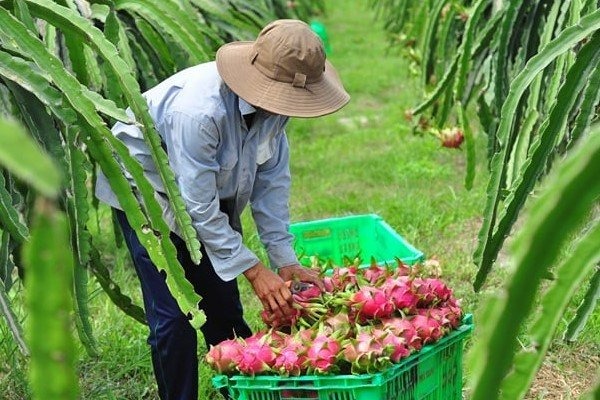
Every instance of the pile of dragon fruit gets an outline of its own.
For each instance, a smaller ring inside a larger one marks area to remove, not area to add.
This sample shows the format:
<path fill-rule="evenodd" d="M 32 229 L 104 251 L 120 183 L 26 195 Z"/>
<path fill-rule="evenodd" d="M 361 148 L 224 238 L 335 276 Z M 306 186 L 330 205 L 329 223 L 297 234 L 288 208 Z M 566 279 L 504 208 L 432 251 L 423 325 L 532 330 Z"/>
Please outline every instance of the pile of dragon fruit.
<path fill-rule="evenodd" d="M 372 262 L 369 268 L 359 268 L 355 265 L 333 268 L 331 274 L 323 277 L 325 288 L 323 292 L 316 286 L 310 286 L 304 290 L 293 294 L 295 314 L 284 321 L 274 321 L 263 311 L 262 318 L 270 326 L 245 339 L 239 338 L 228 340 L 210 348 L 206 356 L 207 363 L 218 373 L 251 375 L 264 374 L 291 376 L 315 374 L 359 374 L 380 372 L 421 349 L 425 345 L 434 343 L 461 324 L 462 313 L 459 301 L 455 298 L 451 289 L 435 274 L 431 275 L 431 269 L 419 264 L 409 267 L 398 260 L 398 265 L 391 267 Z"/>

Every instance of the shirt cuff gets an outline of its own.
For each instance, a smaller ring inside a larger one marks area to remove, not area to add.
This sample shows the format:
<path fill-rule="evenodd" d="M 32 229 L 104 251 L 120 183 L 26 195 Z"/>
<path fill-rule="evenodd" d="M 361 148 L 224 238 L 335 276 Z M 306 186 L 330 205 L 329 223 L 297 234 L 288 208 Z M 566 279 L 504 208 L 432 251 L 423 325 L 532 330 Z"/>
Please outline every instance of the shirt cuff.
<path fill-rule="evenodd" d="M 242 246 L 238 254 L 232 257 L 225 259 L 221 258 L 206 245 L 204 248 L 210 260 L 217 275 L 224 281 L 231 281 L 241 274 L 255 265 L 260 261 L 258 257 L 246 247 Z"/>
<path fill-rule="evenodd" d="M 271 247 L 267 250 L 271 268 L 278 269 L 285 266 L 296 265 L 300 264 L 298 259 L 293 249 L 290 245 L 280 245 Z"/>

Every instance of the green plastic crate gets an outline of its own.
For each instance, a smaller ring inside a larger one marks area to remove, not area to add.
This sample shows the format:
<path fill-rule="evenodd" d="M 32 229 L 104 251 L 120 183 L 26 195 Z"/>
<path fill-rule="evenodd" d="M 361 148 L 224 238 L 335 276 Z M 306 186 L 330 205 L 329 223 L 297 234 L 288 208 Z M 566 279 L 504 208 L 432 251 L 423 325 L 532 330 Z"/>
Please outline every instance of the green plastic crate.
<path fill-rule="evenodd" d="M 374 214 L 359 215 L 325 219 L 291 224 L 290 231 L 295 237 L 295 251 L 299 255 L 301 263 L 306 266 L 310 265 L 310 257 L 315 256 L 326 260 L 330 260 L 337 265 L 342 265 L 345 257 L 352 259 L 358 255 L 362 260 L 362 265 L 369 265 L 372 257 L 381 263 L 394 263 L 396 257 L 400 258 L 403 262 L 410 265 L 423 260 L 424 254 L 409 243 L 378 215 Z"/>
<path fill-rule="evenodd" d="M 217 388 L 227 388 L 231 396 L 236 400 L 422 400 L 462 400 L 462 360 L 464 340 L 473 330 L 472 314 L 467 314 L 461 326 L 434 344 L 426 346 L 401 362 L 380 373 L 356 375 L 314 375 L 294 377 L 266 376 L 257 376 L 253 377 L 238 375 L 232 376 L 218 375 L 213 378 L 213 385 Z"/>

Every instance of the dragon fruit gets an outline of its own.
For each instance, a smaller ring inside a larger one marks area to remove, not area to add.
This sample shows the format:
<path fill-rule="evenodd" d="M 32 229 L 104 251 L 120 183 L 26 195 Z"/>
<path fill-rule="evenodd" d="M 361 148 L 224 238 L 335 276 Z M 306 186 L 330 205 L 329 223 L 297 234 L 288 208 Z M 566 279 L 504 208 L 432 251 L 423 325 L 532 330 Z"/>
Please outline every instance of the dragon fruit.
<path fill-rule="evenodd" d="M 335 283 L 332 277 L 328 276 L 326 276 L 322 278 L 326 293 L 333 293 L 336 289 Z"/>
<path fill-rule="evenodd" d="M 443 147 L 452 148 L 460 148 L 460 147 L 464 140 L 464 135 L 461 129 L 455 127 L 452 128 L 448 128 L 444 129 L 440 132 L 438 136 L 440 138 Z"/>
<path fill-rule="evenodd" d="M 259 338 L 252 337 L 245 340 L 246 343 L 241 352 L 241 356 L 237 367 L 240 372 L 247 375 L 253 375 L 269 371 L 273 365 L 276 357 L 272 347 L 270 346 L 266 335 Z"/>
<path fill-rule="evenodd" d="M 428 316 L 422 315 L 414 315 L 410 320 L 416 331 L 418 336 L 423 340 L 423 344 L 433 343 L 439 339 L 443 336 L 444 332 L 443 328 L 440 322 L 433 318 Z"/>
<path fill-rule="evenodd" d="M 342 358 L 345 362 L 349 363 L 351 372 L 355 374 L 368 373 L 372 373 L 380 371 L 391 365 L 391 356 L 395 351 L 388 338 L 386 339 L 389 333 L 382 329 L 371 326 L 363 326 L 360 330 L 356 337 L 345 340 L 342 344 L 343 347 Z"/>
<path fill-rule="evenodd" d="M 357 277 L 358 267 L 354 266 L 348 266 L 350 267 L 334 268 L 332 274 L 332 281 L 335 291 L 345 291 L 349 288 L 357 284 Z"/>
<path fill-rule="evenodd" d="M 373 259 L 369 267 L 362 271 L 362 276 L 372 285 L 379 286 L 378 282 L 382 281 L 390 275 L 389 271 L 385 266 L 378 265 Z"/>
<path fill-rule="evenodd" d="M 419 298 L 412 288 L 411 280 L 403 276 L 396 278 L 389 278 L 383 283 L 382 288 L 387 296 L 397 309 L 407 314 L 413 313 L 416 308 Z"/>
<path fill-rule="evenodd" d="M 312 341 L 308 347 L 307 352 L 308 368 L 311 372 L 322 374 L 332 372 L 335 368 L 335 364 L 337 356 L 341 349 L 340 344 L 337 340 L 322 333 L 319 333 Z"/>
<path fill-rule="evenodd" d="M 368 268 L 358 269 L 359 263 L 348 264 L 344 267 L 334 267 L 328 263 L 328 269 L 333 274 L 323 277 L 325 291 L 313 286 L 293 295 L 293 313 L 280 320 L 275 320 L 265 311 L 261 315 L 271 330 L 260 331 L 245 340 L 239 339 L 226 341 L 210 348 L 205 360 L 218 372 L 229 374 L 237 371 L 246 375 L 273 373 L 285 376 L 299 376 L 305 374 L 350 373 L 372 373 L 379 372 L 402 360 L 425 345 L 432 343 L 460 325 L 462 314 L 460 304 L 446 284 L 439 278 L 440 267 L 437 261 L 426 267 L 420 264 L 408 266 L 397 258 L 398 268 L 391 269 L 373 262 Z M 309 398 L 300 393 L 302 389 L 293 389 L 294 397 Z"/>
<path fill-rule="evenodd" d="M 385 318 L 391 316 L 394 311 L 394 305 L 382 289 L 370 286 L 364 286 L 358 291 L 354 293 L 350 296 L 349 303 L 350 308 L 356 310 L 359 317 L 364 320 L 378 318 Z"/>
<path fill-rule="evenodd" d="M 429 307 L 441 302 L 448 300 L 452 295 L 452 291 L 448 288 L 444 282 L 436 278 L 417 278 L 413 280 L 413 286 L 416 292 L 419 297 L 419 301 L 418 305 L 421 307 Z"/>
<path fill-rule="evenodd" d="M 391 332 L 383 330 L 384 334 L 382 339 L 382 343 L 384 346 L 384 353 L 393 363 L 397 363 L 403 358 L 407 357 L 411 352 L 406 342 L 403 337 L 397 336 Z"/>
<path fill-rule="evenodd" d="M 205 360 L 211 367 L 220 373 L 230 373 L 234 371 L 242 356 L 242 345 L 238 340 L 230 339 L 222 342 L 215 346 L 212 346 L 206 355 Z"/>
<path fill-rule="evenodd" d="M 278 372 L 282 375 L 287 376 L 297 376 L 304 372 L 307 360 L 306 353 L 306 348 L 301 340 L 300 336 L 287 336 L 280 348 L 276 349 L 277 356 L 276 357 L 273 366 L 273 370 Z"/>
<path fill-rule="evenodd" d="M 327 317 L 323 322 L 323 332 L 331 336 L 335 336 L 337 338 L 345 338 L 353 335 L 353 326 L 351 322 L 349 314 L 345 313 L 340 313 Z"/>
<path fill-rule="evenodd" d="M 456 329 L 460 324 L 462 313 L 460 307 L 451 305 L 447 305 L 440 307 L 436 308 L 424 309 L 417 309 L 417 314 L 427 316 L 434 319 L 440 323 L 446 330 Z"/>
<path fill-rule="evenodd" d="M 392 333 L 397 337 L 401 337 L 409 349 L 417 351 L 421 349 L 423 344 L 421 339 L 412 323 L 408 319 L 396 317 L 382 320 L 383 329 L 384 329 Z"/>

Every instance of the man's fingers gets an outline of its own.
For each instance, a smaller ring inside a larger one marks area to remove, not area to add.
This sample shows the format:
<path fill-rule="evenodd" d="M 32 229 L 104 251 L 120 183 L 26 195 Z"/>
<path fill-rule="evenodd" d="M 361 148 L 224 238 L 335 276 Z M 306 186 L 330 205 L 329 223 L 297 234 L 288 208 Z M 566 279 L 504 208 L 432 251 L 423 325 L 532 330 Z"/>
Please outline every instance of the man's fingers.
<path fill-rule="evenodd" d="M 321 291 L 325 290 L 325 288 L 322 280 L 316 276 L 315 276 L 311 274 L 307 274 L 304 278 L 303 280 L 306 282 L 308 282 L 318 286 Z"/>
<path fill-rule="evenodd" d="M 284 316 L 286 316 L 290 315 L 291 311 L 291 294 L 288 301 L 285 296 L 282 292 L 284 290 L 281 290 L 277 292 L 273 296 L 277 303 L 279 309 Z"/>

